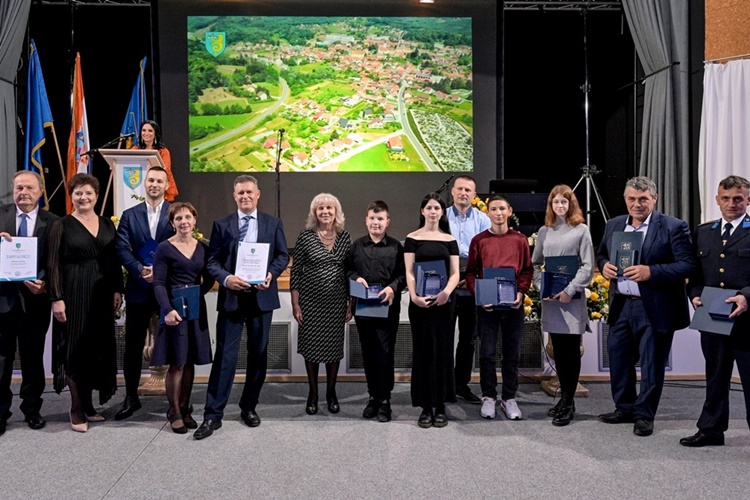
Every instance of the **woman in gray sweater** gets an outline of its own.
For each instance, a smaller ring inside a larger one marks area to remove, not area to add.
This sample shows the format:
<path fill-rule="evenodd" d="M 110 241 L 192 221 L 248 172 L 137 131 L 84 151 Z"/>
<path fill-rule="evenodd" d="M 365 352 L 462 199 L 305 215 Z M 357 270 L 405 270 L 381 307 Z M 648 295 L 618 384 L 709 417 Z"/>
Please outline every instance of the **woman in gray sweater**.
<path fill-rule="evenodd" d="M 574 398 L 581 367 L 580 351 L 581 335 L 589 329 L 585 290 L 593 276 L 594 268 L 594 255 L 589 228 L 583 223 L 584 219 L 576 197 L 568 185 L 557 185 L 551 190 L 548 199 L 544 226 L 540 229 L 532 258 L 534 269 L 534 285 L 541 290 L 542 268 L 547 257 L 577 256 L 578 267 L 572 279 L 563 290 L 551 297 L 542 300 L 542 329 L 550 334 L 554 352 L 555 364 L 560 383 L 561 397 L 557 405 L 548 411 L 554 426 L 566 426 L 573 418 L 575 410 Z"/>

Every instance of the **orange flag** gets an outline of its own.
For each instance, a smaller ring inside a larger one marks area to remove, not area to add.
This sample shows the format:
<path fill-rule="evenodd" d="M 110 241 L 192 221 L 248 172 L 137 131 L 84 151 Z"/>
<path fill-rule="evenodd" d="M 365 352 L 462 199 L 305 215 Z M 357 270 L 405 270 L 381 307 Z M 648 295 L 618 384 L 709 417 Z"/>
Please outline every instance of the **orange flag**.
<path fill-rule="evenodd" d="M 77 53 L 76 59 L 72 93 L 71 98 L 71 110 L 72 122 L 68 146 L 66 180 L 66 184 L 76 173 L 90 173 L 90 158 L 81 154 L 90 150 L 89 136 L 80 61 L 80 53 Z M 72 213 L 72 202 L 66 188 L 66 193 L 67 213 Z"/>

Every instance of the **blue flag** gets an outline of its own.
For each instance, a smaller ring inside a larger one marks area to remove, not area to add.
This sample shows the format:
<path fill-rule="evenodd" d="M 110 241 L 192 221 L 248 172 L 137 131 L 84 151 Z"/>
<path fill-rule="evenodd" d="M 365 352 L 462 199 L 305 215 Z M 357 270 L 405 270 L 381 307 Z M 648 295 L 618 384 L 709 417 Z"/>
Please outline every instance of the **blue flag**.
<path fill-rule="evenodd" d="M 138 77 L 132 93 L 130 102 L 124 122 L 121 129 L 121 135 L 136 134 L 131 138 L 127 138 L 126 147 L 129 148 L 135 143 L 137 144 L 140 139 L 140 127 L 142 123 L 148 119 L 145 91 L 145 83 L 144 72 L 147 59 L 145 56 L 140 64 L 140 69 Z"/>
<path fill-rule="evenodd" d="M 45 86 L 42 70 L 34 40 L 31 39 L 28 70 L 27 93 L 26 128 L 24 162 L 24 169 L 36 172 L 44 179 L 44 170 L 42 163 L 41 147 L 45 142 L 45 127 L 52 128 L 53 120 Z M 40 200 L 40 207 L 46 207 L 48 201 L 45 187 L 44 197 Z"/>

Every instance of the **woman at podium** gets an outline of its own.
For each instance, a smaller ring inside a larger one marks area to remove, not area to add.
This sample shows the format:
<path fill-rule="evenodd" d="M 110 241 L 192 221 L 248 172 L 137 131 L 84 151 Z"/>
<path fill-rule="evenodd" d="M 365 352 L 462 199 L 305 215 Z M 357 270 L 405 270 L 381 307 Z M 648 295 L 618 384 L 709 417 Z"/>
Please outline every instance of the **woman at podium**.
<path fill-rule="evenodd" d="M 130 149 L 137 149 L 156 150 L 159 154 L 164 164 L 168 177 L 168 187 L 165 193 L 165 199 L 170 202 L 173 202 L 179 192 L 171 170 L 171 156 L 169 151 L 164 145 L 161 140 L 161 134 L 159 125 L 154 120 L 145 120 L 141 126 L 140 139 L 137 145 L 135 145 Z"/>

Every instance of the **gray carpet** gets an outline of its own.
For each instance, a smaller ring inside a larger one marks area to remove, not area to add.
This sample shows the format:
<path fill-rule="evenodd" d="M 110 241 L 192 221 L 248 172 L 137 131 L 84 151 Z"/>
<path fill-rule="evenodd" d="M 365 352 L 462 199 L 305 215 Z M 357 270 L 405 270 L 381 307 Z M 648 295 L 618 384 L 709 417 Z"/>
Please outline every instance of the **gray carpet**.
<path fill-rule="evenodd" d="M 462 403 L 448 406 L 450 422 L 445 429 L 419 429 L 415 423 L 420 410 L 410 407 L 409 384 L 398 384 L 393 398 L 395 419 L 387 425 L 360 418 L 367 398 L 365 383 L 339 383 L 338 392 L 343 411 L 330 416 L 324 406 L 316 417 L 304 414 L 307 385 L 296 383 L 266 384 L 258 411 L 264 423 L 253 430 L 240 423 L 237 403 L 242 387 L 235 384 L 223 427 L 203 442 L 171 432 L 165 420 L 166 400 L 159 397 L 142 398 L 145 407 L 127 421 L 115 422 L 111 419 L 120 403 L 123 390 L 102 410 L 109 421 L 92 425 L 86 435 L 71 432 L 68 421 L 69 394 L 46 394 L 43 412 L 49 423 L 43 430 L 31 431 L 24 423 L 15 398 L 7 432 L 0 439 L 0 498 L 4 499 L 289 498 L 517 498 L 521 499 L 618 498 L 746 498 L 750 443 L 741 388 L 733 385 L 730 426 L 725 446 L 690 450 L 677 444 L 680 437 L 693 434 L 705 391 L 701 382 L 669 383 L 665 389 L 653 436 L 644 438 L 632 434 L 632 425 L 607 425 L 596 421 L 596 414 L 612 410 L 608 384 L 587 383 L 592 397 L 576 399 L 577 413 L 572 425 L 562 428 L 551 426 L 545 412 L 554 402 L 533 383 L 522 383 L 518 399 L 525 418 L 521 421 L 506 421 L 499 410 L 497 419 L 490 422 L 479 417 L 479 406 Z M 198 420 L 204 399 L 206 385 L 197 385 L 193 395 Z"/>

